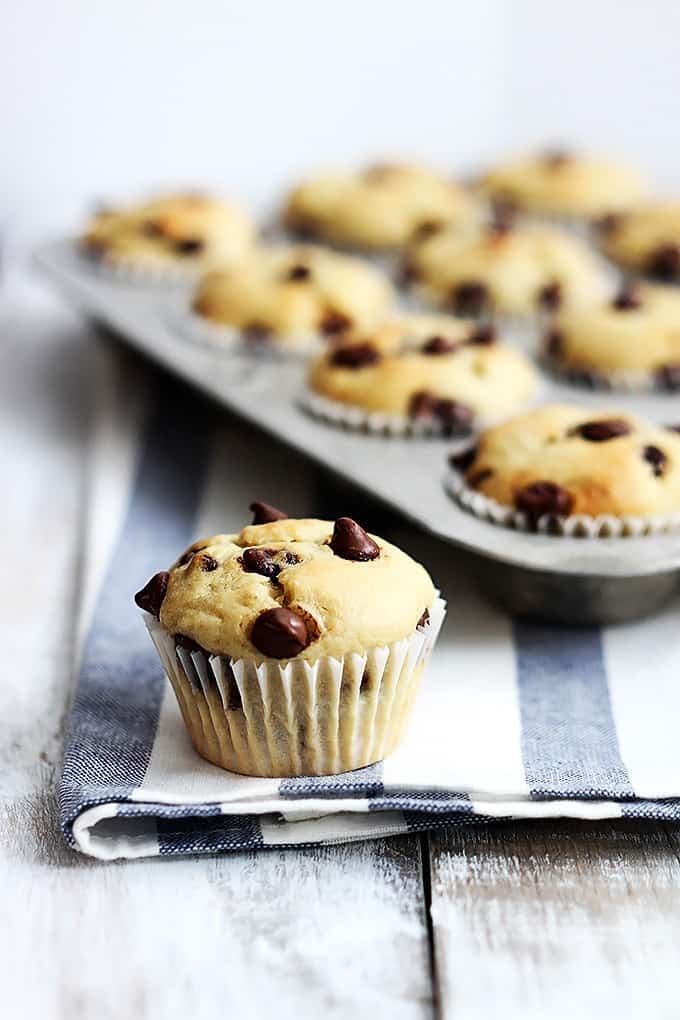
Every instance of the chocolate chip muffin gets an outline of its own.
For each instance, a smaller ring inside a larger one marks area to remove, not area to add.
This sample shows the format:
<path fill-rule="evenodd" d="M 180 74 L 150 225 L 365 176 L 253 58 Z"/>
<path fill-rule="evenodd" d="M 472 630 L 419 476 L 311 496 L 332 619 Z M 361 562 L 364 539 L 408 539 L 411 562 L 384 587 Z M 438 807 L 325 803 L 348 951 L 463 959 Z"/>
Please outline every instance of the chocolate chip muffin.
<path fill-rule="evenodd" d="M 207 323 L 238 330 L 249 340 L 258 342 L 281 341 L 288 347 L 304 346 L 320 335 L 333 339 L 352 329 L 372 329 L 385 319 L 395 298 L 390 282 L 381 271 L 358 258 L 336 253 L 318 246 L 259 248 L 234 267 L 210 271 L 200 281 L 193 297 L 193 311 Z"/>
<path fill-rule="evenodd" d="M 498 342 L 493 326 L 477 326 L 447 315 L 418 316 L 410 315 L 385 325 L 373 333 L 352 337 L 337 345 L 311 366 L 308 386 L 317 399 L 310 402 L 310 409 L 341 423 L 381 431 L 426 433 L 431 432 L 450 435 L 468 434 L 481 420 L 489 421 L 516 411 L 529 401 L 537 386 L 536 374 L 530 362 L 518 351 Z"/>
<path fill-rule="evenodd" d="M 461 222 L 476 217 L 477 203 L 463 187 L 446 178 L 423 167 L 410 164 L 381 164 L 366 168 L 356 173 L 318 175 L 299 185 L 289 197 L 283 215 L 285 225 L 293 231 L 337 245 L 367 250 L 392 250 L 402 248 L 415 233 L 424 233 L 442 222 Z"/>
<path fill-rule="evenodd" d="M 518 158 L 490 169 L 481 178 L 480 187 L 489 197 L 531 214 L 572 219 L 590 219 L 615 209 L 623 208 L 639 200 L 646 190 L 642 178 L 626 165 L 559 150 L 554 150 Z"/>
<path fill-rule="evenodd" d="M 451 464 L 460 483 L 454 490 L 465 506 L 481 516 L 518 527 L 587 535 L 641 534 L 680 526 L 680 435 L 673 429 L 660 427 L 628 413 L 596 412 L 575 406 L 546 406 L 509 420 L 482 433 L 474 448 L 452 457 Z"/>
<path fill-rule="evenodd" d="M 362 767 L 390 753 L 400 738 L 445 609 L 426 571 L 399 549 L 345 517 L 332 522 L 310 519 L 292 520 L 268 504 L 255 503 L 254 522 L 237 534 L 216 536 L 194 543 L 169 570 L 155 575 L 135 597 L 165 667 L 196 750 L 218 766 L 244 774 L 270 776 L 330 774 Z"/>
<path fill-rule="evenodd" d="M 603 295 L 606 289 L 601 267 L 584 243 L 555 227 L 526 225 L 514 227 L 506 223 L 493 223 L 483 229 L 461 230 L 445 227 L 411 244 L 405 267 L 406 276 L 424 297 L 462 316 L 473 317 L 496 315 L 525 317 L 594 300 Z"/>
<path fill-rule="evenodd" d="M 675 389 L 680 387 L 680 293 L 671 288 L 651 285 L 628 284 L 613 299 L 580 308 L 563 310 L 556 315 L 544 338 L 544 352 L 547 365 L 577 384 L 606 388 L 644 388 Z"/>
<path fill-rule="evenodd" d="M 253 245 L 255 230 L 250 217 L 240 208 L 226 201 L 199 194 L 180 194 L 160 198 L 142 205 L 102 210 L 93 219 L 80 240 L 81 251 L 97 264 L 108 268 L 173 275 L 194 275 L 210 265 L 230 263 L 240 258 Z"/>
<path fill-rule="evenodd" d="M 596 224 L 597 234 L 604 252 L 614 261 L 626 269 L 641 273 L 659 281 L 677 283 L 680 279 L 680 201 L 658 200 L 639 205 L 626 211 L 614 212 L 601 217 Z"/>

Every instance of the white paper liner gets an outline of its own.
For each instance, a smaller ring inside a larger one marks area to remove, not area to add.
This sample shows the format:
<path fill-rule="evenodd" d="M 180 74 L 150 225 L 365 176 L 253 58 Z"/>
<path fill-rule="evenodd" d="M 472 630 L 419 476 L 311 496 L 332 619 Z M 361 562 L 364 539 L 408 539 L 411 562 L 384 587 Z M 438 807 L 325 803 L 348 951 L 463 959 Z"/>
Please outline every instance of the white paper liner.
<path fill-rule="evenodd" d="M 75 242 L 76 253 L 79 259 L 91 272 L 98 276 L 125 284 L 178 286 L 194 284 L 205 270 L 205 266 L 193 266 L 177 264 L 157 265 L 143 264 L 130 258 L 99 258 L 89 255 Z"/>
<path fill-rule="evenodd" d="M 297 337 L 278 337 L 274 334 L 269 338 L 261 341 L 245 339 L 242 332 L 237 328 L 217 323 L 195 313 L 188 307 L 172 309 L 168 317 L 173 330 L 190 342 L 216 349 L 266 359 L 306 358 L 323 352 L 329 345 L 320 334 Z"/>
<path fill-rule="evenodd" d="M 434 420 L 413 418 L 374 411 L 370 412 L 359 407 L 330 399 L 308 389 L 299 398 L 299 403 L 302 408 L 313 416 L 336 426 L 350 430 L 379 435 L 404 438 L 443 437 L 456 440 L 457 436 L 448 434 L 444 426 Z M 476 430 L 480 425 L 474 421 L 470 433 Z M 461 433 L 459 438 L 467 439 L 468 433 Z"/>
<path fill-rule="evenodd" d="M 519 531 L 530 533 L 548 534 L 554 536 L 598 539 L 603 538 L 639 537 L 655 535 L 680 530 L 680 511 L 671 513 L 645 516 L 624 515 L 620 516 L 604 514 L 593 516 L 578 514 L 563 516 L 548 514 L 542 516 L 534 524 L 528 515 L 514 508 L 503 505 L 466 485 L 463 475 L 451 467 L 444 478 L 444 488 L 466 511 L 483 520 Z"/>
<path fill-rule="evenodd" d="M 674 391 L 659 384 L 654 373 L 630 372 L 596 371 L 576 366 L 555 358 L 544 352 L 540 356 L 541 365 L 554 377 L 576 387 L 601 391 L 617 390 L 630 393 L 645 392 L 672 393 Z"/>
<path fill-rule="evenodd" d="M 446 603 L 438 596 L 429 610 L 429 623 L 402 640 L 358 654 L 352 652 L 339 660 L 326 656 L 314 662 L 290 660 L 284 665 L 268 658 L 258 665 L 255 661 L 217 656 L 176 646 L 174 639 L 152 615 L 143 613 L 144 620 L 177 698 L 182 715 L 197 753 L 220 767 L 240 774 L 282 778 L 303 775 L 326 775 L 355 770 L 380 760 L 392 751 L 401 739 L 428 659 L 444 619 Z"/>

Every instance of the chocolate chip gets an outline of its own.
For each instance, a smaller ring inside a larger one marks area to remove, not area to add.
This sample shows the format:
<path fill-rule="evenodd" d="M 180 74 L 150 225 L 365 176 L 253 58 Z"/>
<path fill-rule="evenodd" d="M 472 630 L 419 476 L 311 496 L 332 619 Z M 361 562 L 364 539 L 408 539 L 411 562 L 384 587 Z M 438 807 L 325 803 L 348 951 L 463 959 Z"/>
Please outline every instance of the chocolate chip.
<path fill-rule="evenodd" d="M 420 278 L 420 274 L 412 261 L 406 258 L 402 263 L 400 268 L 397 273 L 398 283 L 404 287 L 408 287 L 417 282 Z"/>
<path fill-rule="evenodd" d="M 563 354 L 564 338 L 562 332 L 556 329 L 552 329 L 545 334 L 544 341 L 544 348 L 546 353 L 552 358 L 558 359 Z"/>
<path fill-rule="evenodd" d="M 179 254 L 185 256 L 189 256 L 197 254 L 203 250 L 205 245 L 203 240 L 195 238 L 187 238 L 175 241 L 174 246 L 174 250 Z"/>
<path fill-rule="evenodd" d="M 134 599 L 138 607 L 158 618 L 162 604 L 166 595 L 169 579 L 169 574 L 166 570 L 156 574 L 151 578 L 143 588 L 134 595 Z"/>
<path fill-rule="evenodd" d="M 323 316 L 319 325 L 320 330 L 326 335 L 332 336 L 349 330 L 353 324 L 351 319 L 346 315 L 340 312 L 333 310 L 328 310 Z"/>
<path fill-rule="evenodd" d="M 208 554 L 204 554 L 200 556 L 199 563 L 200 569 L 205 572 L 212 572 L 218 568 L 218 561 Z"/>
<path fill-rule="evenodd" d="M 304 618 L 290 609 L 278 607 L 261 612 L 252 626 L 250 639 L 255 648 L 267 657 L 279 659 L 295 658 L 311 641 Z"/>
<path fill-rule="evenodd" d="M 451 454 L 448 459 L 449 465 L 461 474 L 468 470 L 476 458 L 477 452 L 477 448 L 473 446 L 460 452 Z"/>
<path fill-rule="evenodd" d="M 311 275 L 311 271 L 309 267 L 303 264 L 296 264 L 287 271 L 285 279 L 288 281 L 301 281 L 309 279 Z"/>
<path fill-rule="evenodd" d="M 567 151 L 560 149 L 553 149 L 544 151 L 542 156 L 542 160 L 545 166 L 552 170 L 557 170 L 561 168 L 571 161 L 571 156 Z"/>
<path fill-rule="evenodd" d="M 562 300 L 562 285 L 557 281 L 553 281 L 540 288 L 537 297 L 537 304 L 542 308 L 548 311 L 554 311 L 560 307 Z"/>
<path fill-rule="evenodd" d="M 588 422 L 582 424 L 570 430 L 569 435 L 577 435 L 591 442 L 600 442 L 612 440 L 629 434 L 633 431 L 632 426 L 623 419 L 615 418 Z"/>
<path fill-rule="evenodd" d="M 427 239 L 442 231 L 444 227 L 444 223 L 440 220 L 431 219 L 423 221 L 415 227 L 411 236 L 411 241 L 418 243 Z"/>
<path fill-rule="evenodd" d="M 480 328 L 474 331 L 466 340 L 466 344 L 470 345 L 489 346 L 494 344 L 497 340 L 497 336 L 495 328 L 489 325 Z"/>
<path fill-rule="evenodd" d="M 244 571 L 251 573 L 256 573 L 271 579 L 276 579 L 283 568 L 299 563 L 299 558 L 292 552 L 260 547 L 252 547 L 244 550 L 241 559 Z M 278 558 L 281 562 L 277 563 L 274 558 Z"/>
<path fill-rule="evenodd" d="M 146 237 L 152 239 L 160 238 L 164 233 L 162 224 L 157 221 L 150 220 L 142 223 L 141 228 L 141 233 Z"/>
<path fill-rule="evenodd" d="M 639 308 L 642 303 L 639 290 L 634 284 L 626 284 L 612 301 L 612 308 L 623 311 L 633 310 Z"/>
<path fill-rule="evenodd" d="M 421 352 L 428 355 L 442 355 L 451 353 L 459 347 L 458 343 L 447 339 L 441 336 L 433 336 L 422 345 Z"/>
<path fill-rule="evenodd" d="M 569 514 L 573 506 L 573 498 L 569 492 L 560 486 L 550 481 L 536 481 L 521 488 L 514 494 L 514 502 L 517 509 L 526 514 L 534 524 L 541 517 L 547 514 L 560 516 Z"/>
<path fill-rule="evenodd" d="M 430 615 L 428 609 L 425 609 L 421 615 L 416 626 L 416 629 L 423 629 L 430 624 Z"/>
<path fill-rule="evenodd" d="M 655 477 L 661 477 L 664 473 L 667 462 L 667 456 L 661 449 L 653 445 L 648 445 L 643 448 L 643 458 L 652 466 Z"/>
<path fill-rule="evenodd" d="M 190 652 L 205 652 L 205 649 L 193 639 L 181 633 L 174 634 L 175 647 L 180 647 L 185 649 Z"/>
<path fill-rule="evenodd" d="M 501 229 L 507 231 L 513 228 L 519 211 L 517 204 L 514 200 L 508 197 L 498 196 L 492 200 L 492 217 L 491 224 L 496 230 Z"/>
<path fill-rule="evenodd" d="M 450 399 L 440 398 L 428 391 L 419 391 L 412 396 L 409 405 L 409 416 L 413 419 L 431 419 L 436 420 L 441 424 L 444 434 L 449 436 L 466 434 L 470 431 L 474 417 L 474 413 L 468 406 Z"/>
<path fill-rule="evenodd" d="M 185 551 L 177 561 L 179 566 L 183 566 L 190 562 L 197 553 L 202 551 L 205 546 L 192 546 Z"/>
<path fill-rule="evenodd" d="M 482 468 L 467 477 L 466 482 L 469 487 L 475 488 L 493 476 L 493 470 L 488 468 Z"/>
<path fill-rule="evenodd" d="M 512 222 L 493 219 L 487 224 L 487 235 L 491 243 L 500 242 L 510 233 L 513 228 Z"/>
<path fill-rule="evenodd" d="M 652 252 L 649 259 L 648 270 L 652 276 L 663 281 L 667 281 L 676 279 L 680 271 L 680 246 L 673 244 L 666 244 L 660 246 Z"/>
<path fill-rule="evenodd" d="M 680 364 L 667 364 L 659 367 L 654 374 L 654 381 L 657 388 L 665 390 L 674 391 L 680 389 Z"/>
<path fill-rule="evenodd" d="M 605 236 L 609 236 L 615 233 L 623 223 L 624 217 L 621 213 L 611 212 L 595 220 L 594 225 L 596 230 Z"/>
<path fill-rule="evenodd" d="M 668 430 L 676 433 L 680 433 L 680 424 L 667 424 L 662 427 Z"/>
<path fill-rule="evenodd" d="M 479 281 L 467 281 L 457 285 L 453 290 L 452 295 L 453 306 L 456 313 L 463 316 L 476 316 L 481 314 L 486 308 L 489 296 L 487 287 Z"/>
<path fill-rule="evenodd" d="M 248 324 L 241 330 L 243 338 L 248 342 L 256 344 L 263 343 L 269 340 L 272 335 L 272 328 L 265 323 L 257 322 L 253 322 Z"/>
<path fill-rule="evenodd" d="M 363 343 L 339 347 L 332 355 L 330 359 L 330 364 L 336 367 L 341 367 L 353 369 L 359 369 L 368 365 L 375 364 L 380 361 L 380 353 L 374 346 L 367 342 Z"/>
<path fill-rule="evenodd" d="M 372 561 L 380 556 L 380 548 L 361 526 L 349 517 L 341 517 L 335 521 L 333 533 L 329 544 L 333 552 L 341 558 L 354 561 Z"/>
<path fill-rule="evenodd" d="M 250 504 L 249 508 L 254 514 L 252 525 L 259 525 L 269 523 L 280 520 L 284 520 L 288 519 L 288 515 L 273 506 L 261 501 L 256 501 Z"/>

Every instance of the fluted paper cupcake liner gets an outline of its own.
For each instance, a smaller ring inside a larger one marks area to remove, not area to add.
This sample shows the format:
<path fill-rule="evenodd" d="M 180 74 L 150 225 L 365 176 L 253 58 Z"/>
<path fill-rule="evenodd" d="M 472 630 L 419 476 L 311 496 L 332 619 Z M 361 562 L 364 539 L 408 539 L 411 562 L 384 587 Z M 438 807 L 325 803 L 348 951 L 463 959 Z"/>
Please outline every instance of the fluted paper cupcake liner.
<path fill-rule="evenodd" d="M 144 619 L 174 692 L 196 752 L 219 767 L 241 774 L 281 778 L 303 775 L 328 775 L 357 769 L 381 760 L 395 748 L 402 736 L 427 662 L 445 615 L 445 602 L 437 597 L 429 611 L 429 623 L 402 640 L 338 659 L 326 656 L 312 662 L 289 660 L 285 665 L 273 660 L 256 661 L 219 656 L 175 646 L 174 639 L 155 618 L 145 613 Z"/>
<path fill-rule="evenodd" d="M 133 259 L 120 257 L 99 259 L 84 252 L 76 241 L 75 246 L 78 257 L 89 271 L 100 277 L 126 284 L 179 287 L 194 284 L 205 270 L 205 267 L 176 265 L 172 264 L 162 265 L 144 264 Z"/>
<path fill-rule="evenodd" d="M 456 439 L 446 432 L 446 427 L 434 420 L 413 418 L 374 411 L 370 412 L 359 407 L 330 399 L 308 389 L 299 399 L 300 406 L 313 416 L 341 428 L 377 435 L 405 438 L 443 437 Z M 465 438 L 479 427 L 475 422 L 469 433 L 461 433 L 460 438 Z"/>
<path fill-rule="evenodd" d="M 633 393 L 639 392 L 668 393 L 674 391 L 659 383 L 655 374 L 650 372 L 614 372 L 594 371 L 584 368 L 580 369 L 576 366 L 552 357 L 546 353 L 541 353 L 540 358 L 541 365 L 556 379 L 581 388 L 602 391 L 619 391 Z"/>
<path fill-rule="evenodd" d="M 260 341 L 247 339 L 240 330 L 234 327 L 213 322 L 195 313 L 190 308 L 174 308 L 168 318 L 174 331 L 190 342 L 220 350 L 271 360 L 302 358 L 321 353 L 328 345 L 319 334 L 295 337 L 273 337 Z"/>
<path fill-rule="evenodd" d="M 526 514 L 514 508 L 503 505 L 489 497 L 467 486 L 462 475 L 454 469 L 449 469 L 444 480 L 445 489 L 461 507 L 475 516 L 491 523 L 524 532 L 547 534 L 554 536 L 598 539 L 603 538 L 642 537 L 661 534 L 680 530 L 680 512 L 644 516 L 603 514 L 595 516 L 580 514 L 565 516 L 546 514 L 534 521 Z"/>

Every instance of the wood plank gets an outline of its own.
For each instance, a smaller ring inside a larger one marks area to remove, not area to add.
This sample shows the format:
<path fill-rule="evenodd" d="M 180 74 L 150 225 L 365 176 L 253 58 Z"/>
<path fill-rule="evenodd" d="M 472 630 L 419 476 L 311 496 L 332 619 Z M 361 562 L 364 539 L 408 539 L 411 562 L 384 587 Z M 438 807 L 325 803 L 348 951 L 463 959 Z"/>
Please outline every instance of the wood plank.
<path fill-rule="evenodd" d="M 439 1015 L 458 1020 L 490 1016 L 501 1010 L 505 1018 L 628 1018 L 677 1016 L 677 963 L 680 950 L 680 842 L 662 825 L 642 822 L 586 823 L 548 820 L 534 823 L 496 824 L 488 828 L 448 831 L 431 836 L 432 916 Z"/>
<path fill-rule="evenodd" d="M 160 859 L 112 864 L 95 863 L 68 850 L 58 834 L 54 793 L 70 679 L 80 544 L 89 445 L 93 424 L 87 409 L 115 405 L 120 357 L 93 342 L 90 333 L 31 291 L 5 317 L 2 336 L 10 343 L 0 395 L 0 446 L 3 476 L 13 480 L 1 510 L 5 577 L 13 580 L 2 593 L 5 666 L 0 692 L 0 965 L 3 978 L 3 1013 L 29 1020 L 173 1018 L 260 1017 L 273 1009 L 280 1018 L 380 1016 L 419 1020 L 432 1014 L 428 937 L 422 891 L 420 845 L 415 835 L 349 846 L 207 858 Z M 254 454 L 252 492 L 257 490 L 258 457 Z M 90 393 L 95 376 L 102 380 L 98 393 Z M 250 434 L 249 444 L 267 442 Z M 108 405 L 97 394 L 109 393 Z"/>

